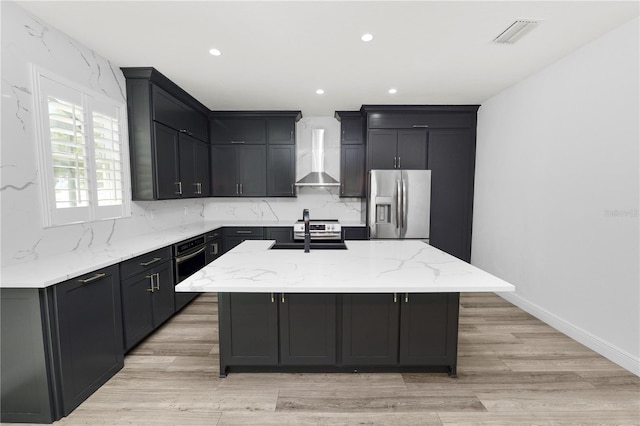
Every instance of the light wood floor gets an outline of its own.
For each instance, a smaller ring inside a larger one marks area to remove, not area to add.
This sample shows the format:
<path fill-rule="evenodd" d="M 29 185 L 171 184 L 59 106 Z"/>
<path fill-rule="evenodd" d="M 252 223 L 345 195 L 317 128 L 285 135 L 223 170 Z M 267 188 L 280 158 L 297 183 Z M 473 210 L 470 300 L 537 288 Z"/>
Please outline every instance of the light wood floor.
<path fill-rule="evenodd" d="M 461 297 L 458 378 L 453 380 L 445 374 L 231 374 L 225 379 L 218 378 L 218 332 L 216 296 L 204 294 L 126 356 L 124 368 L 69 416 L 56 424 L 92 424 L 305 425 L 372 424 L 383 425 L 610 424 L 640 424 L 640 379 L 493 294 L 466 294 Z"/>

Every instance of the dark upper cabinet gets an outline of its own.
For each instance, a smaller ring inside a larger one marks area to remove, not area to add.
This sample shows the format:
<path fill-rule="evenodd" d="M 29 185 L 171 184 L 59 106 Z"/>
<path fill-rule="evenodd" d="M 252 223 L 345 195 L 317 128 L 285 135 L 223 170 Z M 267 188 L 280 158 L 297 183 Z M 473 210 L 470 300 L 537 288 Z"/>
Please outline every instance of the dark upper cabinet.
<path fill-rule="evenodd" d="M 267 140 L 269 144 L 295 144 L 296 139 L 295 118 L 271 118 L 266 120 L 267 128 Z"/>
<path fill-rule="evenodd" d="M 307 366 L 318 365 L 332 365 L 336 364 L 337 355 L 336 350 L 336 294 L 330 294 L 288 293 L 280 295 L 280 365 L 303 365 Z"/>
<path fill-rule="evenodd" d="M 181 184 L 182 196 L 187 197 L 198 197 L 210 195 L 210 168 L 209 164 L 210 156 L 208 144 L 186 135 L 181 134 L 179 140 L 180 180 Z"/>
<path fill-rule="evenodd" d="M 459 303 L 459 293 L 411 293 L 398 295 L 401 299 L 399 361 L 401 366 L 434 365 L 446 365 L 455 366 L 457 355 L 457 339 Z M 455 371 L 451 372 L 455 375 Z"/>
<path fill-rule="evenodd" d="M 52 295 L 50 310 L 55 315 L 53 335 L 56 340 L 53 345 L 59 345 L 59 356 L 51 358 L 56 360 L 55 368 L 59 368 L 60 376 L 58 384 L 62 393 L 62 414 L 67 415 L 104 383 L 123 366 L 122 327 L 121 304 L 118 264 L 82 277 L 75 278 L 47 289 Z"/>
<path fill-rule="evenodd" d="M 340 197 L 366 197 L 366 181 L 365 158 L 366 154 L 364 145 L 341 145 L 340 177 L 341 186 L 340 187 Z"/>
<path fill-rule="evenodd" d="M 367 143 L 368 151 L 368 161 L 367 170 L 378 169 L 426 169 L 427 161 L 427 132 L 423 129 L 399 130 L 391 130 L 387 129 L 381 130 L 369 130 Z"/>
<path fill-rule="evenodd" d="M 276 197 L 288 197 L 295 196 L 295 145 L 268 145 L 267 170 L 267 196 Z"/>
<path fill-rule="evenodd" d="M 364 142 L 365 129 L 363 115 L 358 111 L 336 111 L 334 116 L 341 124 L 340 179 L 340 197 L 366 197 L 366 152 Z"/>
<path fill-rule="evenodd" d="M 212 196 L 250 197 L 255 196 L 266 196 L 267 188 L 265 177 L 266 173 L 266 146 L 262 145 L 242 146 L 225 146 L 213 145 L 211 149 L 211 178 Z"/>
<path fill-rule="evenodd" d="M 155 169 L 154 174 L 156 179 L 155 184 L 148 188 L 151 191 L 155 192 L 153 199 L 170 199 L 179 198 L 181 194 L 180 169 L 179 158 L 179 143 L 180 135 L 173 129 L 159 123 L 153 123 L 153 133 L 155 142 L 154 157 L 155 159 L 154 163 Z"/>
<path fill-rule="evenodd" d="M 211 118 L 211 144 L 266 144 L 266 124 L 265 119 L 257 118 L 223 117 Z"/>
<path fill-rule="evenodd" d="M 220 343 L 220 375 L 225 376 L 227 365 L 259 365 L 266 366 L 278 364 L 278 306 L 275 295 L 267 293 L 219 293 Z"/>
<path fill-rule="evenodd" d="M 344 365 L 394 365 L 398 364 L 399 314 L 398 296 L 391 294 L 364 294 L 346 294 L 342 296 L 342 361 Z"/>
<path fill-rule="evenodd" d="M 432 172 L 430 244 L 465 261 L 470 262 L 474 171 L 475 165 L 475 129 L 452 129 L 448 130 L 430 130 L 428 160 L 428 167 Z"/>
<path fill-rule="evenodd" d="M 180 180 L 180 150 L 178 139 L 182 136 L 189 137 L 208 143 L 208 109 L 194 98 L 152 67 L 143 68 L 122 68 L 126 81 L 129 136 L 129 150 L 130 154 L 132 195 L 133 200 L 151 200 L 203 196 L 207 195 L 204 190 L 199 190 L 200 186 L 206 187 L 207 183 L 202 181 L 195 192 L 186 185 L 193 187 L 193 182 L 186 183 Z M 172 142 L 175 146 L 173 151 L 170 146 Z"/>
<path fill-rule="evenodd" d="M 211 163 L 212 173 L 211 184 L 213 196 L 264 197 L 295 197 L 295 123 L 302 117 L 299 111 L 228 111 L 224 112 L 210 112 L 211 152 Z"/>
<path fill-rule="evenodd" d="M 152 85 L 152 102 L 153 120 L 164 124 L 180 132 L 194 137 L 203 141 L 208 141 L 207 127 L 207 116 L 193 109 L 156 85 Z"/>

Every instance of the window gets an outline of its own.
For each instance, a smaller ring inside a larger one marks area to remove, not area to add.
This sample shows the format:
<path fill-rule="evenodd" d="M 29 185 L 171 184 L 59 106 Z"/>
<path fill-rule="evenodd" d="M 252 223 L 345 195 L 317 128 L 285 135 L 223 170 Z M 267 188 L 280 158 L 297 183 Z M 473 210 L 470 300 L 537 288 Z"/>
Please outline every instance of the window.
<path fill-rule="evenodd" d="M 41 131 L 39 143 L 43 214 L 44 226 L 53 226 L 130 216 L 130 205 L 125 194 L 128 182 L 128 165 L 126 151 L 126 129 L 124 117 L 125 105 L 42 71 L 34 70 L 37 105 L 37 115 Z"/>

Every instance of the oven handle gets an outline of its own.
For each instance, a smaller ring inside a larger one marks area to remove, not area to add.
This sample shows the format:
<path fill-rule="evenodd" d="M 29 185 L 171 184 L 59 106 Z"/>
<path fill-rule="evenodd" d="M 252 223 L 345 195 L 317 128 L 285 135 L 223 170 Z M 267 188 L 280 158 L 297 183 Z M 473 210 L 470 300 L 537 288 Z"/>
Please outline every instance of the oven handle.
<path fill-rule="evenodd" d="M 206 246 L 203 246 L 202 248 L 190 254 L 180 257 L 176 257 L 175 261 L 177 265 L 200 254 L 206 250 Z"/>

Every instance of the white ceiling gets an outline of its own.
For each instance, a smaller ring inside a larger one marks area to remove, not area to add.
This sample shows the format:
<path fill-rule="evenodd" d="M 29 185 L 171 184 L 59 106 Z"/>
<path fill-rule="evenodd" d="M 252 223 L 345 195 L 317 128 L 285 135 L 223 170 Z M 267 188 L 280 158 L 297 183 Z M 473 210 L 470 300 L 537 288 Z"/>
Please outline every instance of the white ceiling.
<path fill-rule="evenodd" d="M 334 110 L 356 110 L 363 104 L 478 104 L 566 55 L 608 31 L 638 16 L 640 3 L 636 1 L 408 1 L 287 1 L 283 2 L 261 1 L 19 1 L 21 6 L 121 67 L 153 66 L 213 110 L 301 110 L 305 116 L 333 115 Z M 541 19 L 540 25 L 513 45 L 497 45 L 491 41 L 515 20 L 524 18 Z M 375 35 L 373 42 L 365 43 L 359 39 L 366 31 Z M 212 46 L 221 49 L 223 55 L 215 58 L 207 52 Z M 394 96 L 386 92 L 392 87 L 399 91 Z M 314 92 L 320 87 L 326 94 L 319 96 Z"/>

